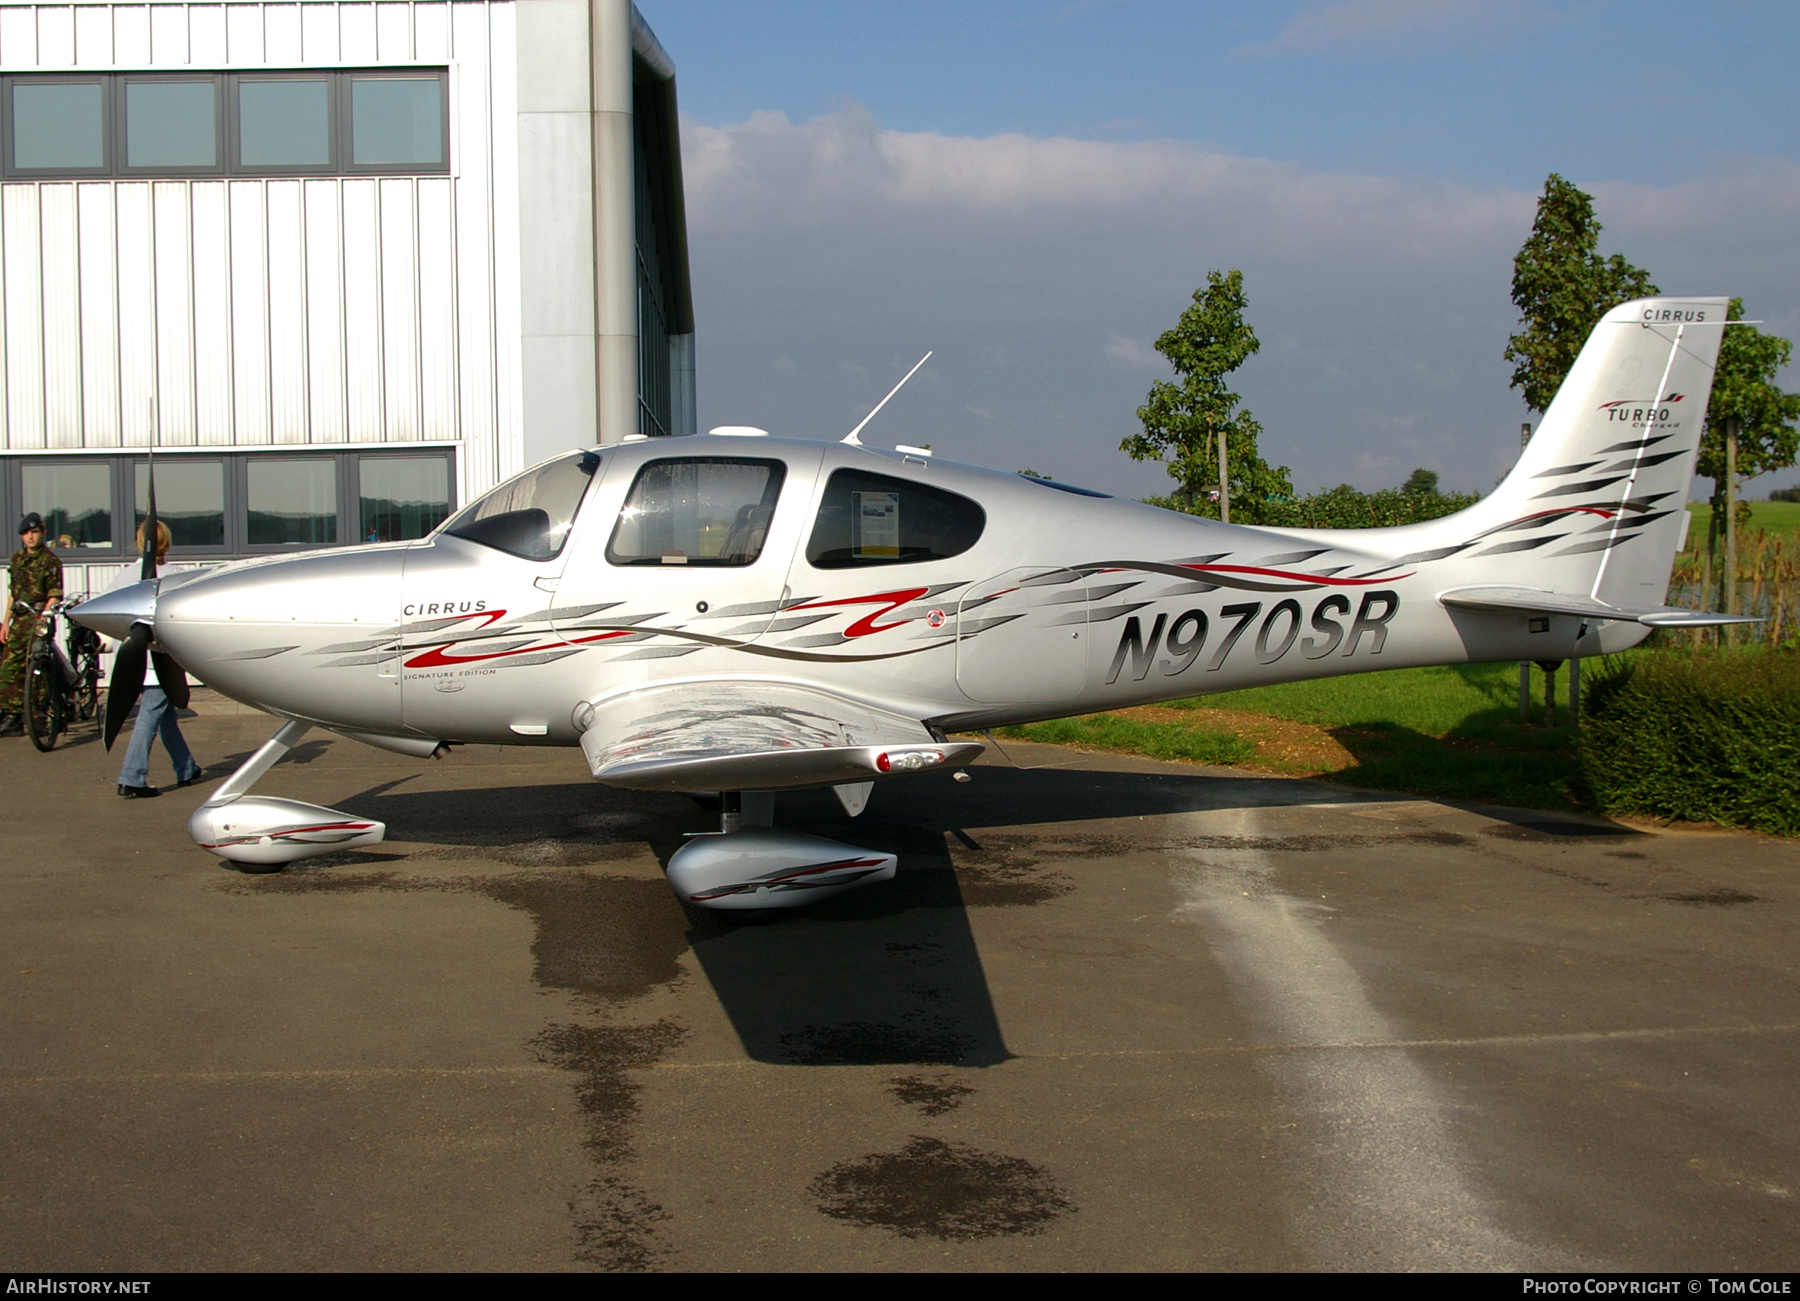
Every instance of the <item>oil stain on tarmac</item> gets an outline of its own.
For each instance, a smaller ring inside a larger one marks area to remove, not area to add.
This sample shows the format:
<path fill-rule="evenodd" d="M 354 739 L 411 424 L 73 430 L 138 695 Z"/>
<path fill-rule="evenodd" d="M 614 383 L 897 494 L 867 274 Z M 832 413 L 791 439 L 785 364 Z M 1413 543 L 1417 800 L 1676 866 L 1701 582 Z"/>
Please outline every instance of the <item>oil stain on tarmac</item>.
<path fill-rule="evenodd" d="M 964 1099 L 974 1093 L 974 1089 L 939 1076 L 910 1075 L 895 1077 L 889 1081 L 888 1091 L 902 1104 L 914 1107 L 925 1115 L 933 1117 L 948 1113 L 961 1105 Z"/>
<path fill-rule="evenodd" d="M 1045 1170 L 1024 1159 L 985 1152 L 932 1137 L 914 1136 L 900 1151 L 871 1154 L 835 1165 L 814 1179 L 811 1189 L 823 1214 L 857 1225 L 886 1229 L 901 1237 L 960 1241 L 1042 1233 L 1050 1223 L 1077 1209 L 1065 1192 Z"/>

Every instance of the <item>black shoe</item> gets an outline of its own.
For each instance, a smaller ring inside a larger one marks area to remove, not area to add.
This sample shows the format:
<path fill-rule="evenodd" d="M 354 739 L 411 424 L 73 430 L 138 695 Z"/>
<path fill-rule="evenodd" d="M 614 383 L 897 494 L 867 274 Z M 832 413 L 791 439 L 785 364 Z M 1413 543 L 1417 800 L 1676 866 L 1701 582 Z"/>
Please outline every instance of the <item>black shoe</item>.
<path fill-rule="evenodd" d="M 120 784 L 117 788 L 118 794 L 122 797 L 130 799 L 153 798 L 159 796 L 162 792 L 158 788 L 149 786 L 137 787 Z"/>
<path fill-rule="evenodd" d="M 188 778 L 180 780 L 176 783 L 177 788 L 185 788 L 196 784 L 204 779 L 205 775 L 204 769 L 196 769 L 194 773 Z"/>
<path fill-rule="evenodd" d="M 21 715 L 14 713 L 8 713 L 0 717 L 0 736 L 22 735 L 24 730 Z"/>

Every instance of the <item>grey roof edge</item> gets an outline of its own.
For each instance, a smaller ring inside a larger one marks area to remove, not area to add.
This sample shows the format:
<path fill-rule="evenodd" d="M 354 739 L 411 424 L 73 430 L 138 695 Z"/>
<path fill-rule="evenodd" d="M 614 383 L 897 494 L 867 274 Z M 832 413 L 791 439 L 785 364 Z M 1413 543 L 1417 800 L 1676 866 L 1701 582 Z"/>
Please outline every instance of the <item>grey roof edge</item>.
<path fill-rule="evenodd" d="M 630 29 L 633 52 L 641 60 L 663 81 L 672 81 L 675 77 L 675 65 L 637 6 L 633 4 L 630 10 Z"/>
<path fill-rule="evenodd" d="M 666 189 L 664 200 L 670 223 L 666 245 L 673 300 L 668 306 L 672 334 L 691 334 L 695 330 L 687 232 L 678 104 L 674 63 L 635 4 L 630 9 L 631 36 L 635 66 L 650 73 L 662 102 Z"/>

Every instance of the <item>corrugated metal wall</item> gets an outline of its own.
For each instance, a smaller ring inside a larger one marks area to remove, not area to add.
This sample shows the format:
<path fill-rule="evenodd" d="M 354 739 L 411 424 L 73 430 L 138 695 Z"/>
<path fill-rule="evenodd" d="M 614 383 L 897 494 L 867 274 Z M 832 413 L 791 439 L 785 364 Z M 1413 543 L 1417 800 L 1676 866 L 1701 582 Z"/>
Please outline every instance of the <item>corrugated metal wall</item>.
<path fill-rule="evenodd" d="M 308 3 L 294 4 L 0 5 L 0 70 L 292 67 L 414 61 L 451 65 L 452 177 L 40 182 L 0 184 L 0 449 L 21 450 L 141 446 L 147 442 L 153 401 L 162 446 L 237 446 L 462 440 L 463 499 L 521 467 L 517 203 L 494 198 L 517 195 L 516 71 L 511 3 Z"/>

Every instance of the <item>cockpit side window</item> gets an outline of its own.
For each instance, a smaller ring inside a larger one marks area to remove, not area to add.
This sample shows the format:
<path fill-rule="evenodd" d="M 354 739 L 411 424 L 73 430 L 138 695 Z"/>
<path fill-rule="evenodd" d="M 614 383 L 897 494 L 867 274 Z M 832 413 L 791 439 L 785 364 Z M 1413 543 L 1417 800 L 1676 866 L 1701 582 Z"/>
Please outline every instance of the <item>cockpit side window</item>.
<path fill-rule="evenodd" d="M 912 481 L 848 469 L 835 471 L 829 478 L 806 552 L 813 567 L 828 569 L 933 561 L 957 556 L 975 545 L 985 528 L 985 511 L 972 499 Z"/>
<path fill-rule="evenodd" d="M 603 460 L 599 452 L 588 450 L 570 453 L 510 479 L 462 511 L 445 526 L 443 532 L 529 560 L 546 561 L 559 556 L 585 494 Z"/>
<path fill-rule="evenodd" d="M 657 565 L 744 567 L 754 563 L 761 554 L 787 469 L 781 461 L 722 457 L 696 457 L 650 461 L 641 468 L 622 509 L 606 552 L 609 563 L 622 566 Z"/>

